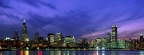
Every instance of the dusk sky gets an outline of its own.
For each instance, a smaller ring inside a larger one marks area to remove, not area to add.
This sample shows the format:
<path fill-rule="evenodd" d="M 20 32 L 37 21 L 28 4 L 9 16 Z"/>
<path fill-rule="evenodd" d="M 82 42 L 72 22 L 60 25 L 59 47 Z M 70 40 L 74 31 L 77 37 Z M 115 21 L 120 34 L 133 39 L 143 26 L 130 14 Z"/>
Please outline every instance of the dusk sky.
<path fill-rule="evenodd" d="M 143 33 L 144 35 L 144 0 L 0 0 L 0 38 L 2 38 L 7 37 L 7 36 L 12 38 L 14 35 L 14 31 L 17 30 L 19 31 L 19 35 L 21 39 L 22 25 L 23 21 L 25 18 L 27 22 L 28 32 L 28 37 L 31 39 L 35 38 L 34 37 L 34 33 L 38 32 L 40 36 L 44 37 L 46 38 L 48 33 L 55 33 L 59 32 L 63 33 L 64 36 L 71 35 L 76 37 L 74 38 L 89 38 L 87 39 L 101 38 L 106 36 L 107 32 L 111 31 L 112 24 L 113 25 L 117 25 L 118 27 L 118 38 L 128 39 L 131 38 L 139 38 L 139 34 Z"/>

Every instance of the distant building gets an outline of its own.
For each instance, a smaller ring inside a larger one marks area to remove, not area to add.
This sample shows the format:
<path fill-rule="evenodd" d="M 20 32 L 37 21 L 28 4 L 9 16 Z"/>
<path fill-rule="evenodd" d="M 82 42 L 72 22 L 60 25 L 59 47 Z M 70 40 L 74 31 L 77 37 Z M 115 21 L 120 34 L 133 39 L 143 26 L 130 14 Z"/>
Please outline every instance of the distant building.
<path fill-rule="evenodd" d="M 51 43 L 55 41 L 54 36 L 54 34 L 53 33 L 49 33 L 48 36 L 48 41 Z"/>
<path fill-rule="evenodd" d="M 84 39 L 80 38 L 78 40 L 78 44 L 82 44 L 82 40 Z"/>
<path fill-rule="evenodd" d="M 106 39 L 107 37 L 107 43 L 106 46 L 107 44 L 107 49 L 110 50 L 111 48 L 111 34 L 112 33 L 108 32 L 107 35 Z"/>
<path fill-rule="evenodd" d="M 65 43 L 75 43 L 75 39 L 74 36 L 65 36 Z"/>
<path fill-rule="evenodd" d="M 42 43 L 45 41 L 44 37 L 38 37 L 39 42 Z"/>
<path fill-rule="evenodd" d="M 143 34 L 140 34 L 140 42 L 143 42 L 144 41 Z"/>
<path fill-rule="evenodd" d="M 37 43 L 38 43 L 39 34 L 37 33 L 35 33 L 34 41 Z"/>
<path fill-rule="evenodd" d="M 129 49 L 136 50 L 139 48 L 138 43 L 139 43 L 138 39 L 131 39 L 130 44 L 130 45 Z M 127 45 L 126 46 L 127 48 Z"/>
<path fill-rule="evenodd" d="M 56 41 L 61 41 L 62 39 L 62 33 L 56 33 Z"/>
<path fill-rule="evenodd" d="M 75 40 L 74 36 L 65 36 L 65 39 L 66 47 L 75 47 Z"/>
<path fill-rule="evenodd" d="M 102 48 L 104 49 L 108 48 L 107 43 L 107 39 L 106 38 L 102 38 Z"/>
<path fill-rule="evenodd" d="M 14 42 L 13 43 L 13 47 L 14 47 L 18 48 L 19 46 L 19 38 L 17 29 L 14 33 L 14 37 L 12 41 Z M 13 41 L 13 40 L 14 40 L 15 41 Z"/>
<path fill-rule="evenodd" d="M 110 43 L 111 41 L 111 33 L 109 32 L 108 31 L 107 35 L 106 39 L 107 37 L 107 42 Z"/>
<path fill-rule="evenodd" d="M 62 34 L 63 33 L 56 33 L 56 37 L 55 41 L 59 43 L 60 46 L 63 42 L 64 44 L 64 38 Z"/>
<path fill-rule="evenodd" d="M 18 33 L 17 29 L 14 33 L 14 41 L 18 41 L 19 39 Z"/>
<path fill-rule="evenodd" d="M 118 39 L 118 48 L 125 49 L 126 47 L 126 41 L 124 39 L 120 39 L 119 41 Z"/>

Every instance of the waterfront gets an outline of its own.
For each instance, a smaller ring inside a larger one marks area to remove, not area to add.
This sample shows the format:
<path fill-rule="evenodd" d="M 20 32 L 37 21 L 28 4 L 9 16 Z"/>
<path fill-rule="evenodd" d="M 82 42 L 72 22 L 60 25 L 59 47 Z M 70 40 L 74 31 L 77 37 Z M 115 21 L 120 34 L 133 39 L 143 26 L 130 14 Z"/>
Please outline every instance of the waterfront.
<path fill-rule="evenodd" d="M 82 50 L 84 51 L 79 50 L 73 51 L 57 51 L 59 50 L 55 51 L 57 50 L 53 51 L 55 50 L 43 51 L 24 51 L 20 50 L 22 51 L 0 51 L 0 55 L 144 55 L 144 51 L 90 51 Z"/>

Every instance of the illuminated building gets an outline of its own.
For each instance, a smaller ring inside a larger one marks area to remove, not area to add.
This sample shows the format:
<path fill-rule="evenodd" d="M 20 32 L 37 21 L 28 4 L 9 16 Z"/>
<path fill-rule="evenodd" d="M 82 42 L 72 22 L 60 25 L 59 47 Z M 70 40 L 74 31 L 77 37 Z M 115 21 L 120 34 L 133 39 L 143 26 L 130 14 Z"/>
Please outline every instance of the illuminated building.
<path fill-rule="evenodd" d="M 126 41 L 123 39 L 119 40 L 118 41 L 118 48 L 125 49 L 126 47 Z"/>
<path fill-rule="evenodd" d="M 10 40 L 10 37 L 7 37 L 3 40 Z"/>
<path fill-rule="evenodd" d="M 138 40 L 137 39 L 133 39 L 131 40 L 131 47 L 128 48 L 131 48 L 132 50 L 137 50 L 140 47 L 138 46 Z M 128 43 L 127 43 L 128 44 Z M 128 46 L 128 45 L 127 46 Z"/>
<path fill-rule="evenodd" d="M 109 32 L 108 31 L 107 35 L 106 39 L 107 37 L 107 42 L 110 43 L 111 41 L 111 33 Z"/>
<path fill-rule="evenodd" d="M 50 43 L 54 42 L 54 34 L 50 33 L 48 35 L 48 40 Z"/>
<path fill-rule="evenodd" d="M 65 36 L 65 42 L 68 48 L 69 47 L 74 47 L 75 45 L 75 40 L 74 36 Z"/>
<path fill-rule="evenodd" d="M 106 38 L 102 38 L 102 48 L 105 48 L 106 50 L 107 46 L 107 39 Z"/>
<path fill-rule="evenodd" d="M 111 33 L 109 31 L 107 34 L 107 38 L 106 36 L 107 40 L 107 48 L 110 49 L 111 49 Z"/>
<path fill-rule="evenodd" d="M 62 40 L 62 33 L 56 33 L 56 40 L 57 42 Z"/>
<path fill-rule="evenodd" d="M 115 25 L 113 26 L 112 27 L 112 41 L 111 45 L 112 43 L 111 47 L 113 48 L 117 48 L 118 44 L 117 43 L 117 26 Z"/>
<path fill-rule="evenodd" d="M 22 41 L 26 41 L 26 40 L 28 37 L 26 24 L 26 20 L 24 19 L 23 23 L 22 32 Z"/>
<path fill-rule="evenodd" d="M 38 42 L 39 34 L 37 33 L 35 33 L 35 37 L 34 40 L 37 44 Z"/>
<path fill-rule="evenodd" d="M 82 40 L 84 39 L 80 38 L 78 40 L 79 45 L 80 44 L 82 44 Z"/>
<path fill-rule="evenodd" d="M 97 38 L 96 46 L 97 45 L 96 47 L 101 48 L 102 42 L 101 44 L 102 40 L 101 38 Z"/>
<path fill-rule="evenodd" d="M 143 42 L 144 41 L 143 34 L 140 34 L 140 42 Z"/>
<path fill-rule="evenodd" d="M 94 47 L 94 41 L 96 40 L 91 40 L 90 43 L 90 47 Z"/>
<path fill-rule="evenodd" d="M 61 47 L 64 42 L 64 38 L 62 34 L 63 33 L 56 33 L 56 37 L 55 41 L 58 42 L 57 47 Z"/>
<path fill-rule="evenodd" d="M 75 43 L 75 38 L 72 36 L 65 36 L 65 42 L 68 43 Z"/>
<path fill-rule="evenodd" d="M 138 50 L 144 50 L 144 42 L 139 42 L 138 44 L 139 46 L 138 45 Z"/>

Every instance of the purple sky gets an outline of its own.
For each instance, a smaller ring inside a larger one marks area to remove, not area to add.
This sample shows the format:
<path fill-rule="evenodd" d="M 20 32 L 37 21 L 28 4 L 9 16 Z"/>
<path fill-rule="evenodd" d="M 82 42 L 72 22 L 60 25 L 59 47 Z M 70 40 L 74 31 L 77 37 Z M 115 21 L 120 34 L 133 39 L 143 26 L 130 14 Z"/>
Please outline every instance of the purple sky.
<path fill-rule="evenodd" d="M 47 35 L 47 33 L 53 33 L 62 32 L 64 36 L 69 35 L 74 35 L 76 39 L 77 38 L 82 37 L 90 39 L 101 37 L 105 37 L 106 33 L 109 31 L 111 31 L 111 26 L 113 25 L 117 25 L 118 27 L 118 38 L 139 38 L 139 34 L 144 33 L 144 0 L 0 0 L 0 37 L 3 38 L 7 36 L 13 37 L 13 32 L 16 30 L 20 31 L 19 32 L 19 36 L 21 36 L 21 32 L 23 19 L 26 19 L 27 21 L 28 33 L 30 39 L 33 39 L 34 35 L 34 33 L 38 32 L 41 35 L 39 36 L 46 37 Z"/>

